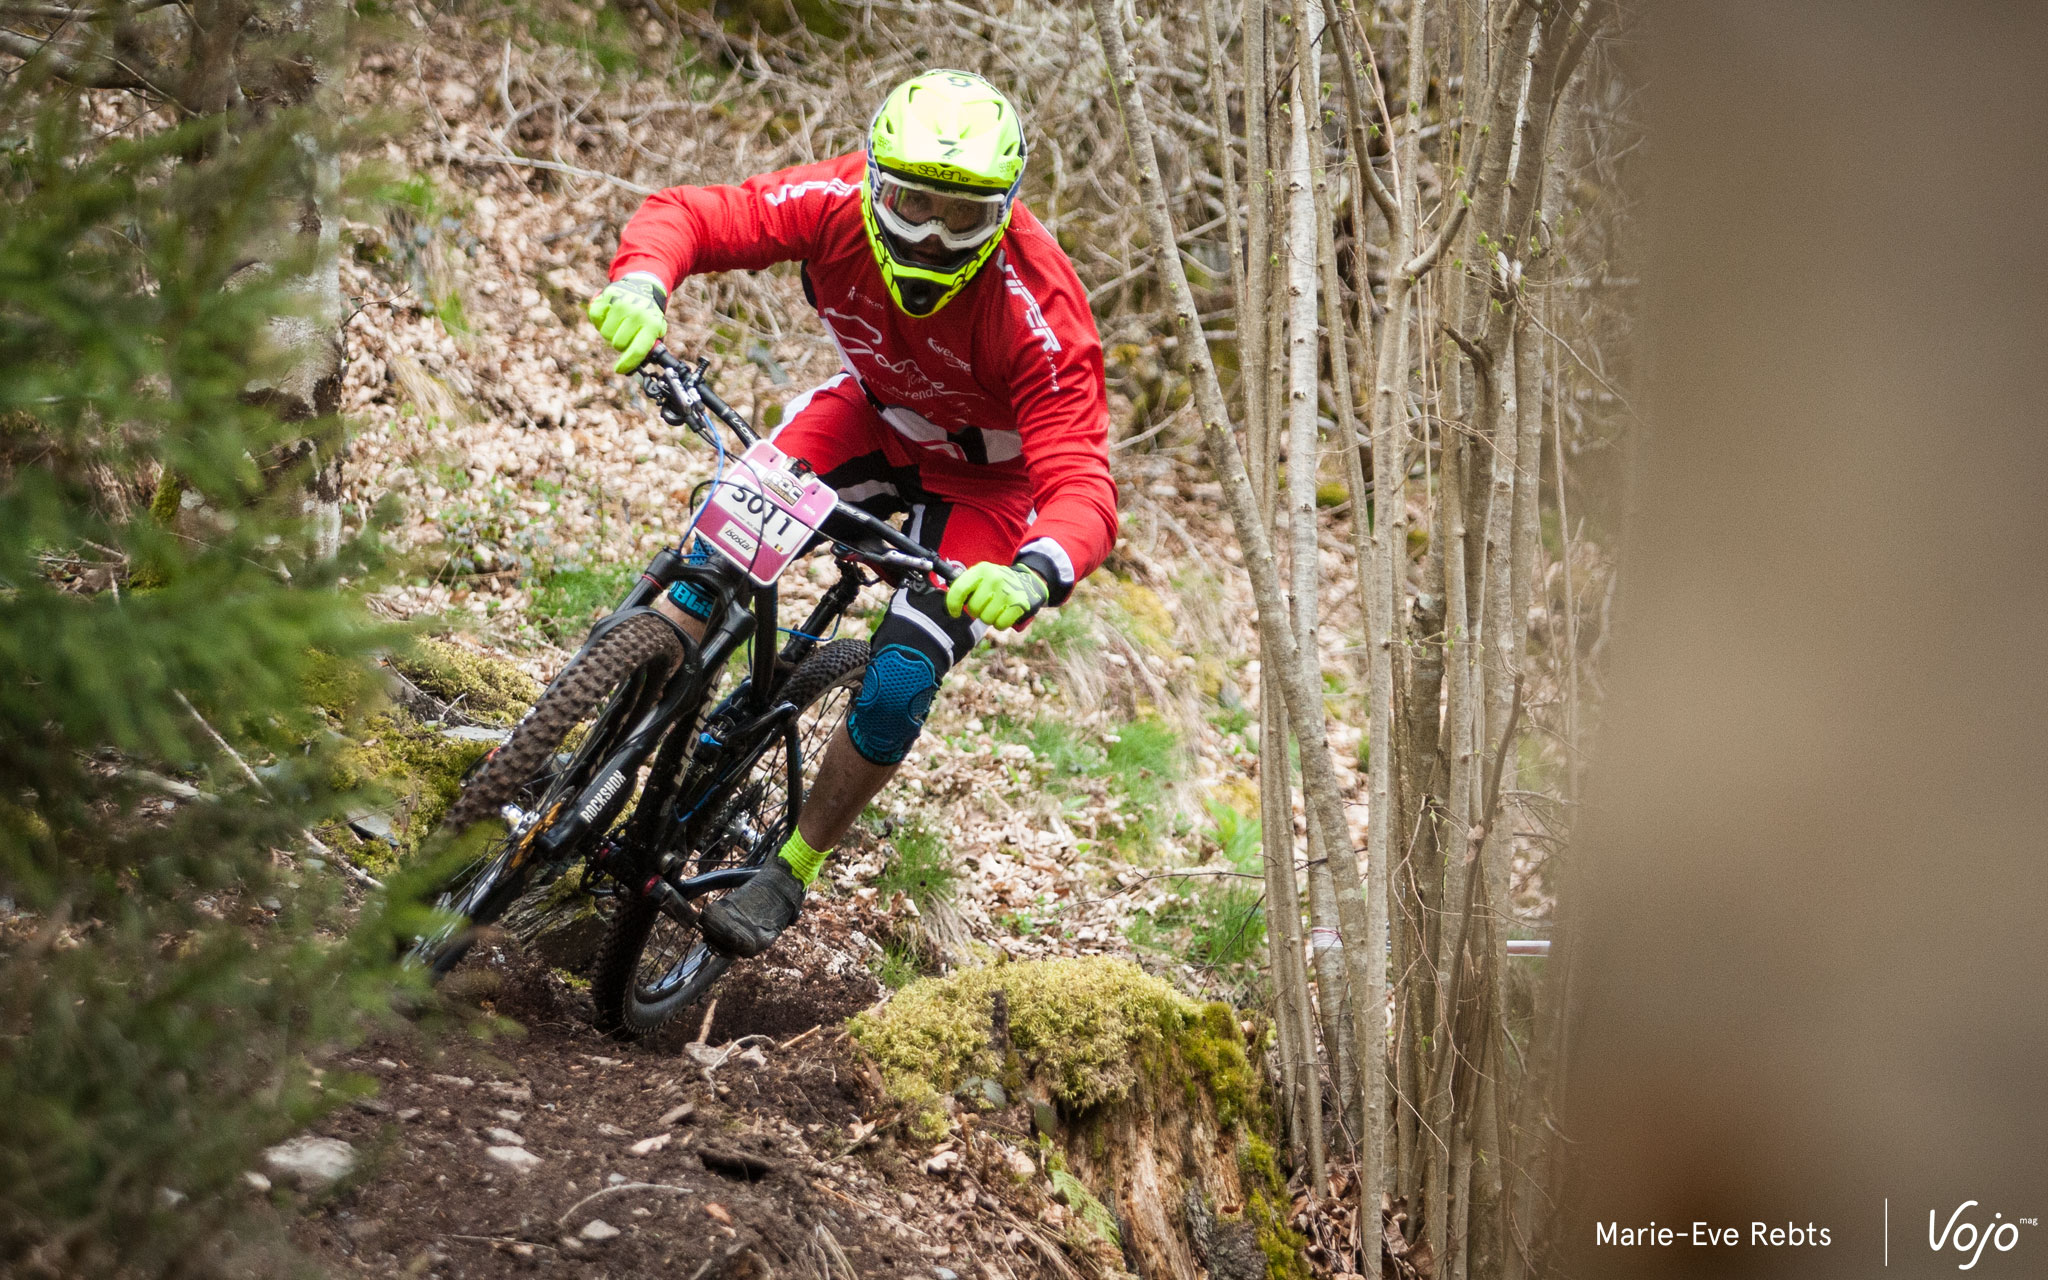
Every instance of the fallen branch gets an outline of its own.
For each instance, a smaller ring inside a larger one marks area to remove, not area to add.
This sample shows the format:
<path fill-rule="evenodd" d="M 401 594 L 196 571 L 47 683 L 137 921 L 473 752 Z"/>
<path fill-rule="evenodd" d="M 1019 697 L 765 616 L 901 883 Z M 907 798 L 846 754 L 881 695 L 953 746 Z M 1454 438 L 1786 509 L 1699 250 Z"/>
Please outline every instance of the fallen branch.
<path fill-rule="evenodd" d="M 457 150 L 451 147 L 444 148 L 443 157 L 448 163 L 496 164 L 537 169 L 603 181 L 644 197 L 656 194 L 656 190 L 604 172 L 547 160 L 517 156 L 511 154 L 491 155 Z"/>
<path fill-rule="evenodd" d="M 447 1238 L 460 1241 L 486 1244 L 496 1249 L 542 1248 L 554 1252 L 560 1252 L 556 1246 L 542 1242 L 525 1240 L 515 1237 L 473 1235 L 450 1233 Z"/>
<path fill-rule="evenodd" d="M 565 1226 L 577 1211 L 593 1201 L 609 1195 L 638 1191 L 646 1191 L 680 1195 L 694 1194 L 689 1188 L 668 1184 L 630 1182 L 604 1188 L 580 1199 L 557 1218 L 557 1228 Z"/>

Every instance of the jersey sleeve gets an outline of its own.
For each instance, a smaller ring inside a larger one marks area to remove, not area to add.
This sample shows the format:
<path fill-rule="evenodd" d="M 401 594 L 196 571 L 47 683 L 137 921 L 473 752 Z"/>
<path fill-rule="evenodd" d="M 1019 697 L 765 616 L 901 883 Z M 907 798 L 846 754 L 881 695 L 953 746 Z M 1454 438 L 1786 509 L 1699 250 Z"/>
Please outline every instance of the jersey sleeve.
<path fill-rule="evenodd" d="M 625 225 L 608 277 L 614 281 L 638 271 L 655 275 L 670 291 L 686 276 L 733 270 L 759 270 L 778 262 L 808 258 L 815 252 L 829 211 L 838 202 L 858 195 L 864 171 L 862 152 L 753 177 L 738 185 L 674 186 L 651 195 Z"/>
<path fill-rule="evenodd" d="M 997 262 L 1007 294 L 1006 322 L 1015 325 L 1005 345 L 1012 355 L 1008 379 L 1024 461 L 1029 472 L 1036 515 L 1018 550 L 1019 558 L 1041 571 L 1050 566 L 1053 604 L 1062 603 L 1078 581 L 1103 564 L 1119 530 L 1116 487 L 1107 462 L 1108 411 L 1101 344 L 1082 288 L 1061 255 L 1054 270 L 1003 256 Z M 1025 231 L 1059 254 L 1048 233 L 1034 226 Z"/>

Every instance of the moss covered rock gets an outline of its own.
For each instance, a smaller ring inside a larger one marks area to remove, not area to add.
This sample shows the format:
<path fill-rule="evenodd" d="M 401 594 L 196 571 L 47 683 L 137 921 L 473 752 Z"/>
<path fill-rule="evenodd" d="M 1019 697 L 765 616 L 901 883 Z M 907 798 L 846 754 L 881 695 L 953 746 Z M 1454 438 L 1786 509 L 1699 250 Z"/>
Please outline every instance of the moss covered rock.
<path fill-rule="evenodd" d="M 858 1043 L 877 1061 L 891 1095 L 916 1110 L 912 1133 L 935 1138 L 945 1130 L 942 1099 L 969 1075 L 998 1078 L 1019 1068 L 1072 1114 L 1128 1097 L 1139 1082 L 1146 1062 L 1156 1063 L 1169 1048 L 1202 1036 L 1204 1008 L 1129 963 L 1104 957 L 993 965 L 911 983 L 884 1007 L 855 1017 L 851 1030 Z M 1006 1013 L 1007 1035 L 996 1035 L 997 992 Z M 1005 1039 L 1017 1061 L 1006 1063 Z"/>
<path fill-rule="evenodd" d="M 372 840 L 357 848 L 357 857 L 374 871 L 386 870 L 407 858 L 440 821 L 459 794 L 464 775 L 494 744 L 471 733 L 467 736 L 424 721 L 391 698 L 376 673 L 360 666 L 316 659 L 309 668 L 305 697 L 342 737 L 332 780 L 337 790 L 357 796 L 356 809 L 381 815 L 389 822 L 391 841 Z M 389 662 L 408 681 L 442 705 L 455 707 L 470 720 L 503 727 L 516 723 L 539 693 L 538 686 L 514 665 L 446 640 L 423 638 Z M 338 829 L 323 833 L 351 847 L 356 842 Z"/>
<path fill-rule="evenodd" d="M 338 790 L 360 794 L 364 808 L 387 813 L 394 839 L 390 849 L 371 848 L 361 859 L 374 869 L 387 868 L 406 858 L 435 827 L 459 794 L 463 776 L 493 744 L 469 739 L 452 738 L 436 728 L 419 723 L 401 711 L 387 710 L 367 715 L 336 757 L 334 782 Z"/>

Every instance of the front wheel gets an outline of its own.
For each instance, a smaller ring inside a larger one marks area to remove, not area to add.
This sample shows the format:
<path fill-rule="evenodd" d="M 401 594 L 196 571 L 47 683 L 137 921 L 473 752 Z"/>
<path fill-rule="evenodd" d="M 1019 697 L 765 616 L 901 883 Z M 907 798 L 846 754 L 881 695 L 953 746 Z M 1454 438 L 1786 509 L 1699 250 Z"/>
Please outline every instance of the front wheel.
<path fill-rule="evenodd" d="M 757 866 L 780 850 L 793 828 L 792 788 L 807 788 L 830 736 L 837 728 L 865 672 L 869 648 L 864 641 L 840 639 L 822 647 L 792 673 L 779 698 L 799 708 L 789 728 L 758 744 L 748 769 L 719 804 L 694 864 L 695 872 L 735 866 Z M 697 1001 L 732 964 L 732 958 L 709 948 L 693 930 L 661 912 L 652 898 L 636 893 L 624 898 L 613 917 L 591 983 L 598 1028 L 626 1039 L 652 1034 Z M 797 746 L 794 778 L 787 748 L 792 733 Z M 677 803 L 687 806 L 693 797 L 684 796 Z"/>
<path fill-rule="evenodd" d="M 439 929 L 415 941 L 408 959 L 425 966 L 435 982 L 462 960 L 479 927 L 494 922 L 523 893 L 534 870 L 533 850 L 537 842 L 660 693 L 684 651 L 673 627 L 656 615 L 646 614 L 628 618 L 580 652 L 501 746 L 472 775 L 442 823 L 442 830 L 455 835 L 478 823 L 496 824 L 508 807 L 523 815 L 516 826 L 502 830 L 438 897 L 435 905 L 445 918 Z M 623 807 L 624 792 L 613 805 Z"/>

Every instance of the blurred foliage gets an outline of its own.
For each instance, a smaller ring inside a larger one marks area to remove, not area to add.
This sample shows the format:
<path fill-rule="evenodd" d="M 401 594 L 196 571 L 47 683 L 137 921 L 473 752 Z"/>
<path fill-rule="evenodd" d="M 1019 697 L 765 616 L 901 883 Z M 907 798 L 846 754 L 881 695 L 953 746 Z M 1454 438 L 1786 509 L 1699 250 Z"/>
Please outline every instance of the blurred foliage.
<path fill-rule="evenodd" d="M 247 1229 L 240 1178 L 262 1151 L 363 1087 L 316 1064 L 391 996 L 390 930 L 340 931 L 341 878 L 308 848 L 305 830 L 341 816 L 332 724 L 307 693 L 321 687 L 346 719 L 375 680 L 367 655 L 397 639 L 340 587 L 373 569 L 374 538 L 349 539 L 336 560 L 315 561 L 304 511 L 303 439 L 332 440 L 338 422 L 283 422 L 248 391 L 283 370 L 277 320 L 297 315 L 313 248 L 294 221 L 330 122 L 287 109 L 188 118 L 139 137 L 96 136 L 84 94 L 35 77 L 31 68 L 0 88 L 0 458 L 0 1028 L 0 1272 L 12 1276 L 256 1274 L 291 1265 Z"/>

